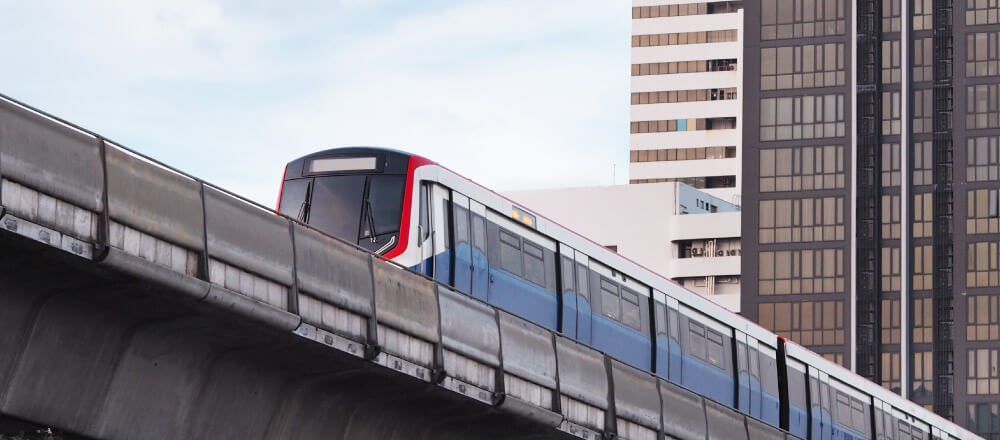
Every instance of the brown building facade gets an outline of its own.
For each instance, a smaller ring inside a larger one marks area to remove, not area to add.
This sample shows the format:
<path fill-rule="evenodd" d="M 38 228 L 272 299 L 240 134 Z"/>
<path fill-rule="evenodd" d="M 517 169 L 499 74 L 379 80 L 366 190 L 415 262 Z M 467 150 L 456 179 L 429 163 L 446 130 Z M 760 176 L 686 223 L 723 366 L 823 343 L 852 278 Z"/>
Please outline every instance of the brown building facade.
<path fill-rule="evenodd" d="M 745 3 L 742 203 L 743 259 L 742 313 L 767 327 L 979 433 L 1000 434 L 1000 173 L 1000 0 L 763 0 Z"/>

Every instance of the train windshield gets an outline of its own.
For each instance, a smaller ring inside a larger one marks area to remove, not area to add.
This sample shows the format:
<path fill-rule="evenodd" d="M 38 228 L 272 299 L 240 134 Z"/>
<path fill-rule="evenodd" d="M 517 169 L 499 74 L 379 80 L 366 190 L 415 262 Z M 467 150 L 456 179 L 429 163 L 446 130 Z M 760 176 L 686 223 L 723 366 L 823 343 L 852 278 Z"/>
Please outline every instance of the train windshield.
<path fill-rule="evenodd" d="M 405 181 L 405 175 L 350 175 L 320 176 L 286 181 L 281 196 L 281 213 L 297 219 L 339 238 L 356 243 L 372 250 L 379 250 L 397 240 L 401 221 Z"/>

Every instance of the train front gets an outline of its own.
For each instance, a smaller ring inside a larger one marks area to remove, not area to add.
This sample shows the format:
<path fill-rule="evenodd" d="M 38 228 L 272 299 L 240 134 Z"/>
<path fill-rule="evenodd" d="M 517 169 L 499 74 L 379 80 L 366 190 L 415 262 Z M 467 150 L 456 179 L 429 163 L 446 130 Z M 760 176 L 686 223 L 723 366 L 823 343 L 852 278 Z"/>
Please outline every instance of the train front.
<path fill-rule="evenodd" d="M 400 232 L 409 222 L 404 221 L 404 202 L 407 195 L 407 178 L 411 155 L 393 150 L 360 147 L 331 149 L 303 157 L 289 163 L 286 167 L 278 208 L 280 212 L 336 237 L 354 243 L 377 254 L 386 254 L 398 246 L 402 238 Z"/>

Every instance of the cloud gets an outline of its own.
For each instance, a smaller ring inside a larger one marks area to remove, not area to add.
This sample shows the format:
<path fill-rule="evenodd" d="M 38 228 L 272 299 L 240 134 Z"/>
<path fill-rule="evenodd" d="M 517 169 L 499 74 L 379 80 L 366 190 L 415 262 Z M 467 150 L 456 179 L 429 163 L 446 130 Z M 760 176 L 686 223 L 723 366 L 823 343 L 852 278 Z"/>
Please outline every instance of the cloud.
<path fill-rule="evenodd" d="M 84 3 L 67 1 L 37 6 L 27 1 L 0 7 L 0 40 L 5 42 L 6 67 L 0 74 L 1 91 L 118 140 L 125 145 L 272 206 L 284 162 L 316 150 L 340 145 L 385 145 L 421 153 L 497 190 L 611 183 L 611 162 L 618 162 L 618 181 L 624 180 L 627 143 L 629 4 L 626 0 L 506 0 L 405 2 L 400 0 L 316 2 L 277 7 L 270 3 L 179 0 L 171 2 L 123 2 L 106 0 Z"/>

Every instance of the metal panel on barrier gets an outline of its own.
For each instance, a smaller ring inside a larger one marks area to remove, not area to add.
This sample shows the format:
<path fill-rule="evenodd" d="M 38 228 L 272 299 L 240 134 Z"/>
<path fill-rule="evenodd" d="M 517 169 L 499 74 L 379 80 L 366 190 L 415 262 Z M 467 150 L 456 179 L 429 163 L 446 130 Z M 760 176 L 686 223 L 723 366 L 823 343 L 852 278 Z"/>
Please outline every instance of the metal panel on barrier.
<path fill-rule="evenodd" d="M 603 354 L 565 337 L 556 337 L 557 344 L 560 391 L 565 395 L 604 410 L 608 409 L 608 388 L 606 368 Z"/>
<path fill-rule="evenodd" d="M 695 393 L 664 380 L 659 380 L 662 406 L 663 431 L 671 437 L 683 439 L 693 438 L 702 439 L 706 438 L 707 431 L 705 411 L 703 405 L 703 398 Z"/>
<path fill-rule="evenodd" d="M 504 312 L 500 312 L 500 330 L 502 341 L 502 348 L 505 371 L 551 389 L 556 389 L 556 360 L 550 332 L 541 327 L 527 321 Z"/>
<path fill-rule="evenodd" d="M 6 178 L 14 180 L 52 196 L 95 212 L 103 212 L 103 175 L 98 141 L 94 137 L 4 100 L 0 98 L 0 173 Z"/>
<path fill-rule="evenodd" d="M 657 390 L 655 377 L 646 372 L 622 363 L 616 360 L 611 360 L 616 415 L 653 429 L 658 429 L 660 425 L 660 397 Z"/>
<path fill-rule="evenodd" d="M 442 343 L 445 348 L 454 351 L 479 362 L 495 367 L 499 365 L 500 335 L 495 316 L 495 310 L 489 306 L 464 295 L 455 292 L 449 289 L 442 288 L 439 292 Z"/>
<path fill-rule="evenodd" d="M 749 438 L 755 440 L 785 440 L 785 433 L 776 428 L 766 424 L 761 421 L 749 417 L 746 419 L 747 425 L 747 429 L 749 433 Z"/>
<path fill-rule="evenodd" d="M 375 286 L 376 314 L 379 322 L 418 337 L 426 341 L 438 342 L 439 313 L 436 295 L 436 286 L 434 282 L 415 275 L 407 270 L 387 262 L 373 259 Z"/>
<path fill-rule="evenodd" d="M 287 219 L 231 196 L 211 187 L 205 186 L 205 205 L 209 255 L 287 286 L 292 285 L 293 256 L 290 232 Z"/>
<path fill-rule="evenodd" d="M 712 401 L 705 400 L 705 408 L 707 423 L 709 434 L 709 440 L 748 440 L 745 422 L 745 416 L 729 408 Z"/>
<path fill-rule="evenodd" d="M 370 254 L 309 228 L 294 224 L 297 275 L 300 290 L 332 304 L 368 317 L 372 316 L 373 288 L 373 280 L 369 262 Z"/>
<path fill-rule="evenodd" d="M 199 182 L 132 155 L 109 144 L 106 149 L 106 156 L 108 175 L 108 205 L 111 218 L 149 234 L 196 251 L 202 251 L 204 247 L 204 224 Z"/>

